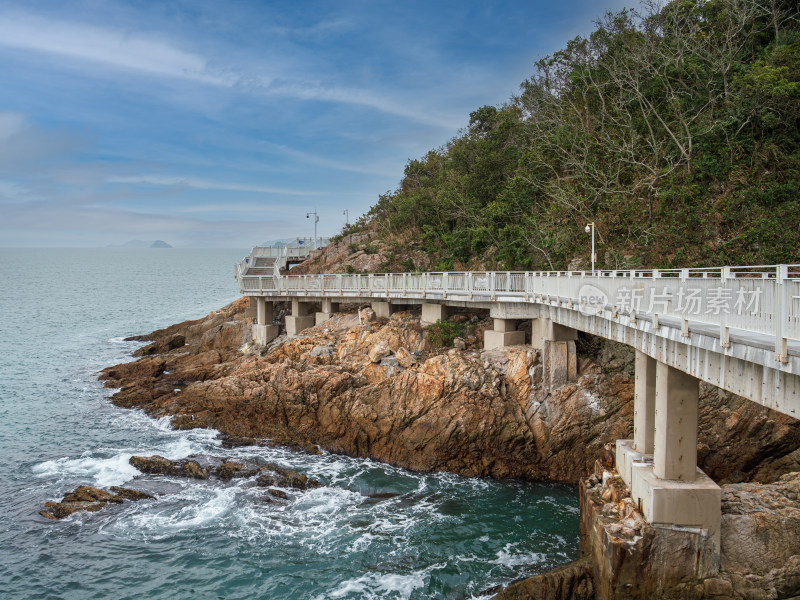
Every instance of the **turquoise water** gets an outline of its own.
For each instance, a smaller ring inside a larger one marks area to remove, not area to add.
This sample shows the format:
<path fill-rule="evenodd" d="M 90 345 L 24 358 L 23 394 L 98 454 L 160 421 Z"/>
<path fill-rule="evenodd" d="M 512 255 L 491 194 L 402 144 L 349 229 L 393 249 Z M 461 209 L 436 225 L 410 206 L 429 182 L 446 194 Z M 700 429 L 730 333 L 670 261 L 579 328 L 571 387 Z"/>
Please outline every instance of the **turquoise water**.
<path fill-rule="evenodd" d="M 238 297 L 232 267 L 245 250 L 48 250 L 0 250 L 0 570 L 0 597 L 7 599 L 262 598 L 290 599 L 367 598 L 479 598 L 488 587 L 541 571 L 576 558 L 578 529 L 577 495 L 574 487 L 469 479 L 447 474 L 417 474 L 366 460 L 329 455 L 313 456 L 282 449 L 250 448 L 222 449 L 213 431 L 173 431 L 166 421 L 112 406 L 93 374 L 103 367 L 126 360 L 137 345 L 122 338 L 206 314 Z M 264 503 L 261 491 L 242 480 L 229 483 L 144 478 L 127 462 L 130 455 L 153 453 L 175 459 L 197 454 L 274 461 L 318 478 L 325 486 L 293 497 L 286 506 Z M 98 486 L 123 485 L 158 493 L 158 500 L 129 503 L 52 522 L 37 515 L 43 501 L 57 499 L 81 483 Z"/>

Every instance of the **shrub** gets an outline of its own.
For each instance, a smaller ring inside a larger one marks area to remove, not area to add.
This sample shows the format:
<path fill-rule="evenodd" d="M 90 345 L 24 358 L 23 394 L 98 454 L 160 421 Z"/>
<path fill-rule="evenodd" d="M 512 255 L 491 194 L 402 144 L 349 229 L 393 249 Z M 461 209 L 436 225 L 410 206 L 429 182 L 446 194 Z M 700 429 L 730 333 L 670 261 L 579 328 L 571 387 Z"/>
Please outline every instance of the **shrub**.
<path fill-rule="evenodd" d="M 456 337 L 463 337 L 465 333 L 465 324 L 446 320 L 445 321 L 437 320 L 436 323 L 427 326 L 429 338 L 435 347 L 449 347 L 453 345 L 453 342 Z"/>

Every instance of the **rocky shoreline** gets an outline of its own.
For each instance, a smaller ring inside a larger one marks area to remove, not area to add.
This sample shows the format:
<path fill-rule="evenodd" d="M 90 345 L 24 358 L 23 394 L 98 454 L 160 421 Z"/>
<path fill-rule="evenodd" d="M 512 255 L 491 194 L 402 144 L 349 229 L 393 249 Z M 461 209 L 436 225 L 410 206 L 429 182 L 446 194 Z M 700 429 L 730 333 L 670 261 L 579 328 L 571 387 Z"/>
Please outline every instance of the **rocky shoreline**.
<path fill-rule="evenodd" d="M 583 357 L 578 380 L 552 391 L 544 389 L 540 353 L 529 345 L 484 352 L 468 346 L 480 346 L 481 324 L 476 327 L 475 340 L 456 349 L 436 348 L 414 312 L 406 311 L 378 320 L 370 309 L 346 311 L 290 340 L 281 335 L 266 348 L 250 344 L 251 318 L 245 298 L 201 319 L 186 322 L 136 338 L 150 343 L 137 351 L 138 360 L 104 369 L 99 376 L 114 393 L 111 401 L 118 406 L 141 409 L 155 417 L 169 416 L 174 428 L 213 428 L 223 433 L 227 444 L 285 445 L 311 452 L 325 451 L 370 458 L 417 471 L 446 471 L 471 476 L 579 483 L 608 458 L 608 445 L 631 434 L 633 382 L 624 351 L 606 346 Z M 698 458 L 701 468 L 720 484 L 747 482 L 771 483 L 800 467 L 800 428 L 798 422 L 710 386 L 702 386 Z M 499 598 L 593 597 L 595 587 L 584 579 L 584 566 L 532 579 L 540 582 L 509 586 Z"/>

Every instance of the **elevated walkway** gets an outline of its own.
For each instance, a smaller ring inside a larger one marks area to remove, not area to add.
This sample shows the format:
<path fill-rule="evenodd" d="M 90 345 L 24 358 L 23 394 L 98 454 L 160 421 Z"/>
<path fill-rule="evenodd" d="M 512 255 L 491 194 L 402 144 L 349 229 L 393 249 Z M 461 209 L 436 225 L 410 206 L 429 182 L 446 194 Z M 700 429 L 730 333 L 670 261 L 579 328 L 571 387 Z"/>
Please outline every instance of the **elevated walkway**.
<path fill-rule="evenodd" d="M 499 346 L 523 343 L 528 321 L 533 345 L 541 349 L 550 372 L 565 380 L 575 376 L 575 341 L 578 330 L 626 344 L 636 349 L 634 439 L 617 442 L 617 467 L 649 523 L 701 532 L 709 558 L 701 563 L 718 568 L 721 489 L 696 467 L 699 381 L 704 381 L 796 418 L 800 417 L 800 264 L 694 269 L 609 271 L 406 273 L 401 274 L 264 276 L 238 269 L 241 294 L 255 298 L 260 315 L 271 313 L 272 302 L 292 300 L 292 314 L 287 317 L 287 332 L 293 335 L 329 316 L 341 302 L 371 302 L 378 315 L 389 316 L 396 305 L 422 304 L 422 320 L 444 319 L 450 306 L 489 309 L 495 328 L 484 333 L 486 344 Z M 259 321 L 254 327 L 254 339 L 265 340 L 272 321 Z M 322 305 L 315 321 L 310 315 L 314 304 Z"/>

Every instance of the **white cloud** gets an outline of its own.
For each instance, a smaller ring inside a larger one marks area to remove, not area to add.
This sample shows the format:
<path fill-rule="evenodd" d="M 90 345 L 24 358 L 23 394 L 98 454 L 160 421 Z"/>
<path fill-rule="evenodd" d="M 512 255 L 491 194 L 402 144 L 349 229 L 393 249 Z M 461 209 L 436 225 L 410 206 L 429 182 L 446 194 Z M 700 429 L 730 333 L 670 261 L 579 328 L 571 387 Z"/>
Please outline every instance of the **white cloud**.
<path fill-rule="evenodd" d="M 300 196 L 319 196 L 325 193 L 315 191 L 280 188 L 265 186 L 213 181 L 191 177 L 146 175 L 137 176 L 117 176 L 106 179 L 110 183 L 121 183 L 144 184 L 169 187 L 187 187 L 196 189 L 247 192 Z"/>
<path fill-rule="evenodd" d="M 145 34 L 73 22 L 49 20 L 41 17 L 17 13 L 0 14 L 0 46 L 54 55 L 68 59 L 88 61 L 117 69 L 133 71 L 143 74 L 188 80 L 225 88 L 237 87 L 257 93 L 369 107 L 381 112 L 398 116 L 414 121 L 447 129 L 454 129 L 461 125 L 453 117 L 436 113 L 429 108 L 396 100 L 369 90 L 329 85 L 311 80 L 279 80 L 254 73 L 241 73 L 233 66 L 226 68 L 213 68 L 207 58 L 199 54 L 183 50 L 173 43 Z M 270 56 L 268 61 L 276 65 L 288 61 L 284 56 Z"/>
<path fill-rule="evenodd" d="M 102 63 L 113 67 L 157 75 L 195 80 L 214 85 L 232 85 L 236 81 L 229 77 L 209 72 L 207 60 L 200 55 L 184 51 L 166 42 L 150 37 L 78 23 L 52 21 L 29 15 L 0 15 L 0 45 L 13 48 L 36 51 L 70 58 Z"/>

